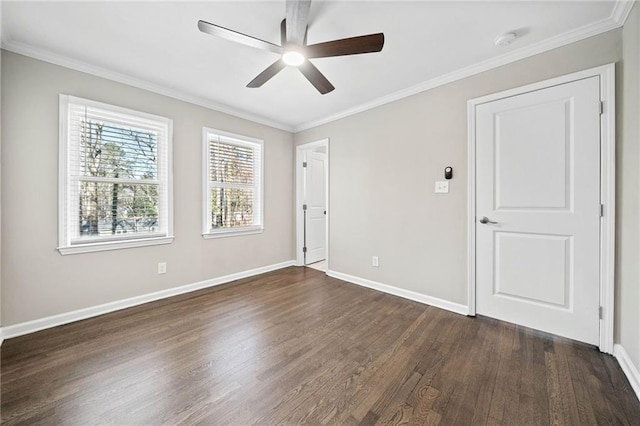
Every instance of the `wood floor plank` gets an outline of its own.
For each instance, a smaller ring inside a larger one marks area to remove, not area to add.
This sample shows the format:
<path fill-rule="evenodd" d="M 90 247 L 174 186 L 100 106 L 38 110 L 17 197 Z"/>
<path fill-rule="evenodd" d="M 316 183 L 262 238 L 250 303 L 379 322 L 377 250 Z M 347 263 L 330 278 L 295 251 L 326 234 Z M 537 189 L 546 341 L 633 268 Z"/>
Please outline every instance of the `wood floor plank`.
<path fill-rule="evenodd" d="M 5 341 L 0 351 L 1 417 L 2 425 L 81 425 L 96 424 L 159 425 L 192 424 L 243 425 L 254 424 L 365 425 L 474 424 L 506 425 L 639 424 L 640 405 L 616 360 L 590 346 L 487 318 L 470 318 L 336 280 L 312 269 L 293 267 L 166 299 Z"/>
<path fill-rule="evenodd" d="M 499 358 L 500 354 L 498 353 L 497 338 L 495 331 L 495 324 L 486 323 L 480 325 L 479 334 L 482 340 L 482 344 L 481 349 L 478 354 L 478 366 L 485 367 L 476 369 L 473 378 L 473 386 L 469 386 L 467 398 L 474 399 L 473 415 L 469 424 L 484 424 L 488 421 L 492 398 L 497 376 L 499 363 L 492 361 Z"/>
<path fill-rule="evenodd" d="M 385 404 L 378 407 L 378 411 L 380 411 L 378 424 L 389 425 L 394 425 L 407 424 L 414 408 L 405 402 L 410 394 L 422 377 L 420 373 L 414 372 L 397 390 Z"/>
<path fill-rule="evenodd" d="M 555 426 L 565 424 L 560 393 L 560 378 L 558 372 L 556 353 L 546 352 L 546 367 L 547 371 L 546 374 L 547 394 L 549 409 L 548 416 L 549 414 L 549 423 Z"/>
<path fill-rule="evenodd" d="M 580 417 L 578 411 L 578 405 L 573 382 L 571 379 L 569 368 L 569 360 L 567 356 L 568 349 L 567 344 L 563 343 L 555 345 L 557 357 L 557 363 L 561 397 L 563 414 L 566 423 L 571 424 L 580 424 Z"/>
<path fill-rule="evenodd" d="M 447 404 L 435 409 L 442 415 L 442 424 L 469 424 L 473 416 L 473 409 L 475 402 L 475 398 L 469 398 L 470 395 L 475 394 L 478 382 L 474 383 L 473 376 L 483 370 L 473 368 L 477 363 L 478 359 L 477 355 L 470 356 L 476 349 L 481 347 L 479 335 L 480 321 L 467 324 L 463 333 L 457 341 L 455 349 L 449 355 L 450 359 L 441 370 L 432 383 L 444 394 L 449 394 Z M 450 380 L 456 370 L 455 380 Z M 450 394 L 446 389 L 451 388 Z"/>
<path fill-rule="evenodd" d="M 438 397 L 440 393 L 438 390 L 430 386 L 424 388 L 420 388 L 417 394 L 412 395 L 413 400 L 412 405 L 413 410 L 408 420 L 408 425 L 439 424 L 441 420 L 441 416 L 432 410 L 434 402 Z"/>
<path fill-rule="evenodd" d="M 503 424 L 505 407 L 507 403 L 508 391 L 506 384 L 511 374 L 511 355 L 515 337 L 512 328 L 503 323 L 498 326 L 496 347 L 498 354 L 496 379 L 493 388 L 489 410 L 488 421 L 491 424 Z"/>

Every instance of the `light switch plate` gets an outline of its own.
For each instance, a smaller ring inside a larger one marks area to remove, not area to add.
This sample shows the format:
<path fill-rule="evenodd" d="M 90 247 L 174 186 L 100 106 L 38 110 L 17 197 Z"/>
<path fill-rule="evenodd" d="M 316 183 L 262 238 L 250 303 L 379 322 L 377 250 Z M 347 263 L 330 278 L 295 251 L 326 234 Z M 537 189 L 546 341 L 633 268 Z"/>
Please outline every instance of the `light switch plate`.
<path fill-rule="evenodd" d="M 449 182 L 447 181 L 436 181 L 435 184 L 435 193 L 448 193 L 449 191 Z"/>

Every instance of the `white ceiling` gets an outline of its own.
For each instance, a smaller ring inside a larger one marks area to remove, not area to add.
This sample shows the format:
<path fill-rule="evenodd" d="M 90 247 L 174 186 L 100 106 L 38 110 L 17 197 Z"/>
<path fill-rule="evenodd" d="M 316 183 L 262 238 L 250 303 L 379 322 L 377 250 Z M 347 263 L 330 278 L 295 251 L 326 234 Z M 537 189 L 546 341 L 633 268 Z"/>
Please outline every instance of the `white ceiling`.
<path fill-rule="evenodd" d="M 285 1 L 143 2 L 92 1 L 88 2 L 22 2 L 2 1 L 2 39 L 4 48 L 109 77 L 290 130 L 297 130 L 429 87 L 432 83 L 486 68 L 620 26 L 620 17 L 629 7 L 613 1 L 505 1 L 441 1 L 315 1 L 311 4 L 308 44 L 370 33 L 385 32 L 385 46 L 381 53 L 311 60 L 337 89 L 321 96 L 295 68 L 288 67 L 261 88 L 251 89 L 245 87 L 257 74 L 277 59 L 277 55 L 204 34 L 196 28 L 200 19 L 279 44 L 279 24 L 284 17 Z M 495 36 L 512 31 L 520 35 L 516 42 L 504 48 L 494 47 Z"/>

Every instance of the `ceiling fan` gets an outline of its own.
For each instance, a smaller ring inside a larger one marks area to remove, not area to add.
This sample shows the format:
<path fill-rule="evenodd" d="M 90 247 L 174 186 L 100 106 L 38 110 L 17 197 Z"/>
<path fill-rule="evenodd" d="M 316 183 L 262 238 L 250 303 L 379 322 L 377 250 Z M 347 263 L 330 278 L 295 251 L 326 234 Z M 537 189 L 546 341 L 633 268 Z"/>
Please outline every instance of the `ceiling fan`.
<path fill-rule="evenodd" d="M 232 41 L 279 54 L 281 58 L 268 67 L 250 82 L 246 87 L 253 88 L 260 87 L 288 65 L 297 67 L 315 88 L 322 94 L 330 93 L 335 88 L 328 80 L 308 59 L 380 52 L 384 44 L 384 33 L 378 33 L 336 40 L 310 45 L 306 45 L 310 0 L 286 0 L 286 17 L 281 23 L 281 45 L 276 44 L 216 25 L 202 20 L 198 21 L 198 27 L 202 32 L 227 39 Z"/>

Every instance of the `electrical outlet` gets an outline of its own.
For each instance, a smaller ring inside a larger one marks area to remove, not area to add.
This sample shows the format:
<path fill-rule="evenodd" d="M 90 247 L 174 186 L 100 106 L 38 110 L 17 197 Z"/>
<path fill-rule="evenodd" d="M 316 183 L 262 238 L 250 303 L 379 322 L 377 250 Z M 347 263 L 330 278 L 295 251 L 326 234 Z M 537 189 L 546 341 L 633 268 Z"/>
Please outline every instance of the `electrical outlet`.
<path fill-rule="evenodd" d="M 166 262 L 161 262 L 159 263 L 158 264 L 158 274 L 166 274 L 167 270 L 167 266 Z"/>
<path fill-rule="evenodd" d="M 379 267 L 379 260 L 378 256 L 373 256 L 372 259 L 372 266 L 375 267 Z"/>
<path fill-rule="evenodd" d="M 449 182 L 447 181 L 436 181 L 435 184 L 435 193 L 448 193 L 449 191 Z"/>

